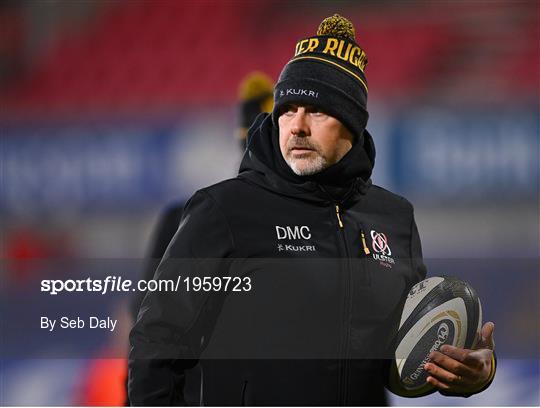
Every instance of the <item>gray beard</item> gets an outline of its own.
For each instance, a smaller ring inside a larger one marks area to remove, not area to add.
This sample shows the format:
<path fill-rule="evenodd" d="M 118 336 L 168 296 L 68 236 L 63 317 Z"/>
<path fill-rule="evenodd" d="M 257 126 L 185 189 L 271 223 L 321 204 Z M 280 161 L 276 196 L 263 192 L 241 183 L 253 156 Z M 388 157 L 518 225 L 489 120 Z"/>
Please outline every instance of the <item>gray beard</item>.
<path fill-rule="evenodd" d="M 299 166 L 299 162 L 302 161 L 306 162 L 306 159 L 296 159 L 286 158 L 285 160 L 294 173 L 299 176 L 307 176 L 316 174 L 329 167 L 326 159 L 319 155 L 317 155 L 314 159 Z"/>

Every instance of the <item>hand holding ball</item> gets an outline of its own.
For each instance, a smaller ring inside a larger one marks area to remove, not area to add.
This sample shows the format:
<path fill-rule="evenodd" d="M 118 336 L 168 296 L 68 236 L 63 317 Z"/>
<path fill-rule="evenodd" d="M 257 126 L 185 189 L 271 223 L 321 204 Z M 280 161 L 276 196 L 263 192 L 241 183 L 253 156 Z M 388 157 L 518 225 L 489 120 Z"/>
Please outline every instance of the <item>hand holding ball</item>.
<path fill-rule="evenodd" d="M 425 381 L 429 375 L 424 366 L 430 360 L 430 354 L 435 351 L 439 351 L 444 344 L 449 345 L 462 349 L 469 349 L 474 348 L 479 338 L 482 320 L 482 311 L 480 301 L 473 288 L 467 283 L 459 279 L 450 277 L 433 277 L 417 283 L 408 294 L 402 314 L 396 343 L 395 358 L 390 374 L 390 390 L 398 395 L 410 397 L 419 396 L 430 392 L 435 387 Z"/>

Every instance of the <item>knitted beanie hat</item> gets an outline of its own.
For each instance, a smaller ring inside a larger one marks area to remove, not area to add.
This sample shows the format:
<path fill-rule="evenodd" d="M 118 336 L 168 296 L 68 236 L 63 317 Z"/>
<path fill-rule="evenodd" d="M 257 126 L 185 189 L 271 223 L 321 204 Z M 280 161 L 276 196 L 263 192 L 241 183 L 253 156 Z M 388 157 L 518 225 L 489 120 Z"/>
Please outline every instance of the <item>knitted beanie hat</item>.
<path fill-rule="evenodd" d="M 273 81 L 265 73 L 257 71 L 253 71 L 246 76 L 240 83 L 238 91 L 239 103 L 239 128 L 236 136 L 244 143 L 246 141 L 247 131 L 257 116 L 262 112 L 271 112 L 273 108 Z"/>
<path fill-rule="evenodd" d="M 357 140 L 362 134 L 367 124 L 368 114 L 366 109 L 368 88 L 364 70 L 368 62 L 365 51 L 356 43 L 354 27 L 350 21 L 340 15 L 336 14 L 322 21 L 315 36 L 300 40 L 296 45 L 295 54 L 283 69 L 274 90 L 274 108 L 272 114 L 274 124 L 278 127 L 278 119 L 284 106 L 290 103 L 312 105 L 318 107 L 326 113 L 338 119 L 350 130 Z"/>

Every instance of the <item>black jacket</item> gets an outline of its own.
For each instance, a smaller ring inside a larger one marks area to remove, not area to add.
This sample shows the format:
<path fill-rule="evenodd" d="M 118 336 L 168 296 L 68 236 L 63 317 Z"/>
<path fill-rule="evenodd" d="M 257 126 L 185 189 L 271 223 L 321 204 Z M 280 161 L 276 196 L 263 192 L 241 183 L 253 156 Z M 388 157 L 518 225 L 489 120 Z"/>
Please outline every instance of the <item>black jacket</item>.
<path fill-rule="evenodd" d="M 149 280 L 153 279 L 155 272 L 169 244 L 178 228 L 181 220 L 184 203 L 179 202 L 170 205 L 161 213 L 154 229 L 150 242 L 147 255 L 141 275 L 141 279 L 145 280 Z M 130 312 L 135 322 L 139 309 L 146 292 L 141 292 L 137 291 L 131 300 L 130 305 Z"/>
<path fill-rule="evenodd" d="M 188 403 L 211 405 L 385 405 L 384 385 L 390 345 L 395 332 L 403 302 L 410 287 L 426 276 L 411 203 L 402 198 L 370 183 L 375 154 L 372 137 L 366 132 L 341 161 L 313 177 L 298 177 L 289 168 L 279 152 L 277 130 L 273 127 L 269 116 L 261 115 L 250 130 L 248 147 L 237 177 L 198 191 L 187 203 L 180 226 L 166 252 L 156 274 L 158 279 L 184 282 L 185 277 L 232 277 L 240 279 L 239 291 L 187 291 L 183 282 L 178 291 L 150 292 L 145 298 L 130 337 L 131 342 L 129 391 L 131 402 L 136 405 L 164 405 Z M 198 363 L 200 378 L 196 385 L 186 383 L 184 374 Z"/>

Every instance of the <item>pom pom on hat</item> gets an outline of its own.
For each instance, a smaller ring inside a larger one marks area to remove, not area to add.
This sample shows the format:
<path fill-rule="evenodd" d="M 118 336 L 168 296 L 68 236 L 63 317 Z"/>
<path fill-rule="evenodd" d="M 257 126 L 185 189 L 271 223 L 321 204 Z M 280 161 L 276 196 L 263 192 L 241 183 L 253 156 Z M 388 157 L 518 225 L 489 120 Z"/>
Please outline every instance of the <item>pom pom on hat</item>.
<path fill-rule="evenodd" d="M 331 36 L 343 38 L 347 38 L 352 41 L 355 41 L 355 30 L 353 24 L 349 20 L 342 16 L 338 14 L 334 14 L 333 16 L 325 18 L 320 24 L 317 31 L 317 36 Z"/>

